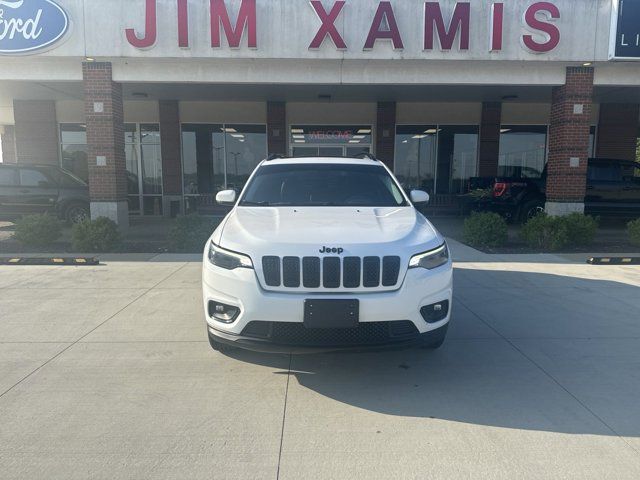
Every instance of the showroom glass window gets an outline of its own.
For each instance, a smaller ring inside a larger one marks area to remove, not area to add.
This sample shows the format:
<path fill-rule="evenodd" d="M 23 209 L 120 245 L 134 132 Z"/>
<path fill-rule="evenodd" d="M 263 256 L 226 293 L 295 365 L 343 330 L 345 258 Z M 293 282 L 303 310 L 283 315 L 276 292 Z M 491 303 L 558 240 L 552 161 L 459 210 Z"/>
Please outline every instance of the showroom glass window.
<path fill-rule="evenodd" d="M 162 174 L 162 161 L 159 123 L 144 123 L 140 124 L 126 123 L 125 128 L 125 151 L 129 210 L 131 214 L 162 215 L 162 195 L 163 191 Z"/>
<path fill-rule="evenodd" d="M 397 127 L 396 134 L 395 167 L 396 176 L 406 189 L 420 189 L 432 194 L 458 194 L 466 192 L 470 178 L 476 175 L 478 163 L 478 125 L 404 125 Z"/>
<path fill-rule="evenodd" d="M 640 164 L 640 130 L 639 128 L 638 133 L 636 140 L 636 159 L 635 157 L 636 162 Z M 633 174 L 636 182 L 640 182 L 640 168 L 635 168 Z"/>
<path fill-rule="evenodd" d="M 82 124 L 76 124 L 64 123 L 59 125 L 60 143 L 60 167 L 71 172 L 84 181 L 88 182 L 88 150 L 86 130 L 86 125 Z"/>
<path fill-rule="evenodd" d="M 460 194 L 468 192 L 469 179 L 477 175 L 478 159 L 479 126 L 446 126 L 442 125 L 438 130 L 436 189 L 436 194 Z"/>
<path fill-rule="evenodd" d="M 193 211 L 200 206 L 214 206 L 213 198 L 218 191 L 230 188 L 240 191 L 255 168 L 267 155 L 267 144 L 266 125 L 254 124 L 182 124 L 183 186 L 188 211 Z"/>
<path fill-rule="evenodd" d="M 437 135 L 438 127 L 434 125 L 404 125 L 396 127 L 395 174 L 405 190 L 418 189 L 424 190 L 431 194 L 435 193 L 435 181 L 437 146 Z"/>
<path fill-rule="evenodd" d="M 184 192 L 185 196 L 212 193 L 223 189 L 225 184 L 224 177 L 224 126 L 220 124 L 183 124 L 182 129 L 183 176 Z"/>
<path fill-rule="evenodd" d="M 250 175 L 261 161 L 265 159 L 267 155 L 267 141 L 266 128 L 261 125 L 225 125 L 225 143 L 226 161 L 227 169 L 226 188 L 236 189 L 238 191 L 242 190 Z"/>
<path fill-rule="evenodd" d="M 526 178 L 540 178 L 545 167 L 547 154 L 547 133 L 548 127 L 544 125 L 505 125 L 501 127 L 499 162 L 498 176 Z"/>

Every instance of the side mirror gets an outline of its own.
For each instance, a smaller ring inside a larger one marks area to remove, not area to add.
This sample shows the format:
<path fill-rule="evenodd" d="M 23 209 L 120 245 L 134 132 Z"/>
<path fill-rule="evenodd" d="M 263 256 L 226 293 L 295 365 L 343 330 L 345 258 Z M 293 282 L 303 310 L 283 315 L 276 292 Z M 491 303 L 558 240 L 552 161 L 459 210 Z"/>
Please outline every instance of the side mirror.
<path fill-rule="evenodd" d="M 221 205 L 226 206 L 234 206 L 236 202 L 237 194 L 235 190 L 225 190 L 217 193 L 216 198 L 216 202 Z"/>
<path fill-rule="evenodd" d="M 428 193 L 424 191 L 418 190 L 412 190 L 410 193 L 410 198 L 413 204 L 426 204 L 429 202 L 430 198 Z"/>

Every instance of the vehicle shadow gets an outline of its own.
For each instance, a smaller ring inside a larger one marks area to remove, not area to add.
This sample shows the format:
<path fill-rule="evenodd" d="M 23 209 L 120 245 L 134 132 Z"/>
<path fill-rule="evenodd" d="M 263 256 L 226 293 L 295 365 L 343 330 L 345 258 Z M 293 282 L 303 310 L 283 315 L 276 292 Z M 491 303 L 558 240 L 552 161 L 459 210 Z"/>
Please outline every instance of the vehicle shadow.
<path fill-rule="evenodd" d="M 640 274 L 639 269 L 627 271 L 628 283 L 587 278 L 601 274 L 592 270 L 581 278 L 567 275 L 497 270 L 456 269 L 453 318 L 448 339 L 441 349 L 433 351 L 416 348 L 358 353 L 333 353 L 291 356 L 289 371 L 278 370 L 276 374 L 293 376 L 289 388 L 289 403 L 303 397 L 306 389 L 326 397 L 313 403 L 314 407 L 336 410 L 335 402 L 384 415 L 437 419 L 506 428 L 577 434 L 640 436 L 640 383 L 636 381 L 640 352 Z M 281 368 L 283 356 L 233 350 L 229 355 L 237 360 Z"/>

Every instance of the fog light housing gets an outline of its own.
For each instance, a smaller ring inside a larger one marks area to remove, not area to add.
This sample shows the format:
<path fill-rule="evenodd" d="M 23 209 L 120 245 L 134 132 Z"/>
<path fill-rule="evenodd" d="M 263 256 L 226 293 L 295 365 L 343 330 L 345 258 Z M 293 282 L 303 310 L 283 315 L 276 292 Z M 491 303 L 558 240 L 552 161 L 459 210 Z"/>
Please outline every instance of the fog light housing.
<path fill-rule="evenodd" d="M 208 310 L 209 316 L 217 321 L 224 323 L 229 324 L 233 323 L 237 318 L 240 313 L 240 309 L 237 307 L 221 303 L 222 302 L 209 301 L 208 306 Z"/>
<path fill-rule="evenodd" d="M 448 316 L 449 310 L 449 301 L 445 300 L 431 305 L 425 306 L 421 308 L 420 312 L 424 320 L 428 323 L 436 323 L 443 320 Z"/>

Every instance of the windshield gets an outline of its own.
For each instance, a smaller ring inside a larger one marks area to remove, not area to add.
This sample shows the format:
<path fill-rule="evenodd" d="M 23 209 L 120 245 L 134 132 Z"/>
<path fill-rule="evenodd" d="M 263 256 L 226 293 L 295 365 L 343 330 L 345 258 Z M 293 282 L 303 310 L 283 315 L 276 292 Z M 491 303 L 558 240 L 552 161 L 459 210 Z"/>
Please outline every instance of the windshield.
<path fill-rule="evenodd" d="M 72 173 L 66 170 L 55 170 L 55 172 L 57 181 L 60 186 L 65 187 L 71 187 L 86 186 L 87 184 L 83 180 L 76 176 Z"/>
<path fill-rule="evenodd" d="M 285 165 L 262 165 L 248 186 L 239 206 L 348 206 L 389 207 L 406 206 L 407 202 L 396 183 L 386 170 L 380 165 L 329 164 L 289 164 Z"/>

